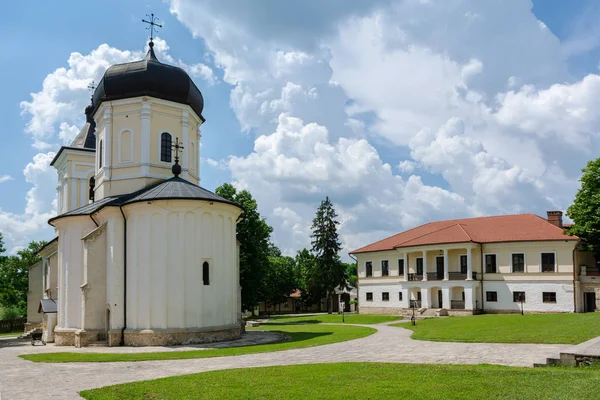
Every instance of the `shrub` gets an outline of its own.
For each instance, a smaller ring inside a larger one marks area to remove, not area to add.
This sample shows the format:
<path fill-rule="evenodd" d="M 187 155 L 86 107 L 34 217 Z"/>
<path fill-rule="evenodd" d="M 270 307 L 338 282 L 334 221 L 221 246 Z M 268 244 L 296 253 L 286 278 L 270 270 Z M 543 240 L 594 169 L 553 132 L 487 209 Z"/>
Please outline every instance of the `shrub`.
<path fill-rule="evenodd" d="M 9 307 L 3 309 L 1 314 L 0 316 L 0 320 L 12 320 L 17 319 L 22 317 L 22 315 L 16 307 Z"/>

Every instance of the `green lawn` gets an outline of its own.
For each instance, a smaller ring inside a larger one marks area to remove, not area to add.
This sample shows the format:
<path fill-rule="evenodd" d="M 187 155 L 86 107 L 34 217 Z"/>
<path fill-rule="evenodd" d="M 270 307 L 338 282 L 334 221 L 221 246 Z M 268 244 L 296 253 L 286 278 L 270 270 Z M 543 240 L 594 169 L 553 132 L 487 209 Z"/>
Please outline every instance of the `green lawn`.
<path fill-rule="evenodd" d="M 415 331 L 411 338 L 418 340 L 454 342 L 516 343 L 577 344 L 588 340 L 600 335 L 600 313 L 587 313 L 583 314 L 533 314 L 529 315 L 507 314 L 470 316 L 466 317 L 432 318 L 417 321 L 415 326 L 403 323 L 393 325 Z"/>
<path fill-rule="evenodd" d="M 319 315 L 295 316 L 296 317 L 276 316 L 271 318 L 268 322 L 277 323 L 342 323 L 342 314 L 321 314 Z M 396 321 L 403 319 L 399 316 L 375 315 L 367 314 L 344 314 L 344 320 L 346 324 L 375 324 Z"/>
<path fill-rule="evenodd" d="M 53 363 L 70 362 L 115 362 L 182 359 L 202 358 L 228 356 L 276 351 L 317 346 L 355 339 L 367 336 L 376 332 L 374 328 L 352 326 L 320 325 L 263 325 L 257 330 L 270 330 L 283 332 L 292 337 L 290 341 L 279 343 L 231 348 L 204 350 L 194 350 L 165 352 L 120 354 L 108 353 L 79 353 L 67 352 L 23 355 L 19 356 L 24 359 L 36 362 L 49 362 Z"/>
<path fill-rule="evenodd" d="M 0 332 L 0 337 L 7 337 L 18 336 L 24 333 L 22 332 L 24 331 L 15 331 L 17 332 L 1 333 Z"/>
<path fill-rule="evenodd" d="M 81 392 L 81 396 L 89 400 L 114 399 L 314 399 L 516 399 L 597 399 L 600 385 L 600 372 L 589 368 L 541 368 L 537 369 L 479 365 L 474 366 L 460 365 L 395 364 L 373 363 L 341 363 L 225 370 L 110 386 Z"/>

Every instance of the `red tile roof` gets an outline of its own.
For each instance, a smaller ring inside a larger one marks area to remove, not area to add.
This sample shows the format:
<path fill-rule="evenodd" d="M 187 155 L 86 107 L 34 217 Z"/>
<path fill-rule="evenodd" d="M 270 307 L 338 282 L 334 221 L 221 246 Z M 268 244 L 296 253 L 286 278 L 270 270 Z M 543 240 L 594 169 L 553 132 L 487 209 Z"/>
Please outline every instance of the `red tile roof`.
<path fill-rule="evenodd" d="M 470 242 L 482 243 L 528 241 L 578 240 L 578 237 L 564 234 L 562 229 L 550 223 L 545 219 L 533 214 L 512 215 L 481 217 L 441 221 L 428 223 L 400 233 L 353 251 L 351 254 L 389 250 L 397 248 L 439 244 Z"/>
<path fill-rule="evenodd" d="M 295 290 L 291 295 L 290 293 L 289 297 L 296 298 L 300 298 L 301 296 L 301 292 L 300 290 Z"/>

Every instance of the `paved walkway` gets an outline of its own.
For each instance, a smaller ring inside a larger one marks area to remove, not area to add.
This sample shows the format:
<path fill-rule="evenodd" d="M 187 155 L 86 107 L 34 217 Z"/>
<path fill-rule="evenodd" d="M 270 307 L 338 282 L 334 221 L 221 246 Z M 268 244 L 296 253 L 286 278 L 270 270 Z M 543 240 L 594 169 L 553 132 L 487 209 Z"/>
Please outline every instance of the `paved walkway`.
<path fill-rule="evenodd" d="M 276 352 L 226 357 L 182 360 L 109 363 L 74 363 L 56 364 L 34 363 L 18 358 L 18 354 L 47 351 L 75 351 L 71 348 L 31 347 L 27 342 L 20 345 L 0 348 L 0 399 L 5 400 L 28 399 L 79 399 L 78 391 L 121 383 L 221 369 L 297 364 L 336 362 L 380 362 L 469 364 L 488 363 L 515 366 L 532 366 L 534 362 L 544 362 L 546 357 L 555 357 L 570 345 L 496 344 L 425 342 L 410 339 L 411 330 L 383 325 L 370 325 L 377 328 L 378 332 L 368 337 L 356 340 L 309 348 Z"/>

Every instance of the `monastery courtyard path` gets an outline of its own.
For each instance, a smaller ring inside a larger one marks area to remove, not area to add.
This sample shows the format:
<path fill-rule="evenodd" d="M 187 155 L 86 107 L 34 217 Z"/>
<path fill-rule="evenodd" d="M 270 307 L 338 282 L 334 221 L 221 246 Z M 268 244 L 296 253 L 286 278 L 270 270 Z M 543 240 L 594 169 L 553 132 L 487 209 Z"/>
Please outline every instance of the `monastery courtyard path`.
<path fill-rule="evenodd" d="M 46 346 L 33 347 L 27 342 L 16 345 L 3 347 L 0 341 L 0 400 L 24 399 L 79 399 L 78 391 L 129 382 L 222 369 L 298 364 L 337 362 L 381 362 L 414 363 L 475 364 L 484 363 L 531 367 L 534 362 L 545 362 L 546 357 L 555 357 L 570 345 L 453 343 L 418 341 L 410 339 L 411 331 L 381 324 L 368 326 L 377 328 L 378 332 L 365 338 L 315 347 L 275 352 L 213 358 L 178 360 L 106 363 L 35 363 L 18 358 L 18 354 L 53 351 L 81 351 L 73 348 Z M 89 348 L 84 351 L 105 352 L 106 348 Z M 164 348 L 153 348 L 152 351 L 164 351 Z M 120 350 L 136 351 L 141 349 L 124 349 Z"/>

